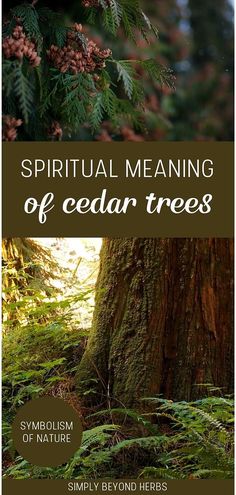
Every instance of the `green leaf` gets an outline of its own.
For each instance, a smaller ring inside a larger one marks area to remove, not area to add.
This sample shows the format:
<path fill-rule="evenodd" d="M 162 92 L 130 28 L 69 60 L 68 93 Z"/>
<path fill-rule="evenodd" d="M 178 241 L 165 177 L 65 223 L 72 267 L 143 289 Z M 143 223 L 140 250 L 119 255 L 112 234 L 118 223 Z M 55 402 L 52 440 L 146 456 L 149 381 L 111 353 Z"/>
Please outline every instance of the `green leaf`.
<path fill-rule="evenodd" d="M 130 100 L 132 98 L 133 90 L 133 78 L 135 74 L 135 72 L 130 62 L 124 61 L 115 61 L 116 66 L 118 73 L 118 81 L 122 80 L 124 87 L 126 93 Z"/>
<path fill-rule="evenodd" d="M 89 117 L 89 122 L 93 131 L 97 130 L 99 127 L 102 121 L 104 113 L 104 109 L 103 94 L 101 93 L 97 93 L 97 94 L 94 98 L 95 102 L 93 104 L 92 110 Z"/>
<path fill-rule="evenodd" d="M 163 66 L 160 64 L 154 59 L 148 59 L 140 62 L 140 64 L 143 68 L 143 69 L 147 71 L 151 79 L 155 80 L 153 81 L 158 81 L 161 85 L 165 85 L 173 89 L 175 89 L 175 78 L 174 78 L 172 70 Z"/>
<path fill-rule="evenodd" d="M 39 17 L 37 11 L 33 5 L 28 3 L 24 3 L 21 5 L 19 5 L 13 8 L 12 11 L 13 16 L 17 18 L 20 18 L 26 33 L 30 38 L 35 38 L 36 42 L 41 43 L 42 39 L 42 36 L 39 27 L 39 22 L 38 24 Z"/>
<path fill-rule="evenodd" d="M 39 366 L 48 370 L 49 370 L 64 363 L 65 359 L 66 358 L 60 358 L 52 361 L 48 361 L 40 364 Z"/>
<path fill-rule="evenodd" d="M 33 110 L 33 98 L 34 100 L 33 92 L 33 88 L 29 79 L 29 78 L 24 75 L 22 71 L 22 66 L 18 65 L 15 70 L 15 74 L 14 89 L 19 103 L 19 107 L 22 113 L 24 120 L 25 124 L 29 124 L 29 118 L 30 114 Z"/>
<path fill-rule="evenodd" d="M 117 111 L 117 97 L 113 91 L 109 88 L 107 89 L 105 89 L 102 94 L 103 96 L 103 105 L 104 109 L 108 115 L 112 120 L 115 118 Z"/>

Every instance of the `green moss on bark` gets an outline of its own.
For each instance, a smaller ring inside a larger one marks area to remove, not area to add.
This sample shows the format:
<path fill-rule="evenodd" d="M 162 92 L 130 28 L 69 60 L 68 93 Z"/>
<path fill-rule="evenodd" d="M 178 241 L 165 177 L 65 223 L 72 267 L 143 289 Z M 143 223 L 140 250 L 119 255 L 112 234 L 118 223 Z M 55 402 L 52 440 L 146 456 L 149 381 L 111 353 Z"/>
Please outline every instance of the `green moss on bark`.
<path fill-rule="evenodd" d="M 161 393 L 166 397 L 177 400 L 197 398 L 204 390 L 196 386 L 197 383 L 210 383 L 222 387 L 227 391 L 231 390 L 230 380 L 232 371 L 230 362 L 232 350 L 232 289 L 231 285 L 232 271 L 231 241 L 223 239 L 147 239 L 143 238 L 121 239 L 104 239 L 101 255 L 101 263 L 96 292 L 96 302 L 92 330 L 85 353 L 78 369 L 77 378 L 78 391 L 81 396 L 92 384 L 93 392 L 89 397 L 92 403 L 105 403 L 134 407 L 142 397 L 152 396 Z"/>

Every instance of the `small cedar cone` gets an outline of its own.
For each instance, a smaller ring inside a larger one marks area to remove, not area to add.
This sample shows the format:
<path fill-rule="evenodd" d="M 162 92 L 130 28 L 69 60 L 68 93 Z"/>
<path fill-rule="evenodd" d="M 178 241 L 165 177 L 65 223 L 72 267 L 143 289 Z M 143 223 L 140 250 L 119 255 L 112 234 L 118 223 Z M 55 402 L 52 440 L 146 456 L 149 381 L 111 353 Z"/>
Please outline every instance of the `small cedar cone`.
<path fill-rule="evenodd" d="M 14 29 L 12 35 L 5 38 L 3 42 L 3 53 L 6 58 L 11 58 L 13 57 L 19 59 L 17 60 L 22 60 L 24 56 L 29 60 L 30 64 L 34 67 L 40 66 L 41 59 L 38 55 L 35 44 L 27 38 L 22 26 L 18 25 Z"/>
<path fill-rule="evenodd" d="M 53 140 L 61 140 L 62 136 L 63 136 L 63 132 L 59 122 L 57 121 L 53 121 L 50 128 L 49 128 L 48 132 L 48 136 Z"/>
<path fill-rule="evenodd" d="M 3 115 L 3 141 L 15 141 L 17 137 L 17 128 L 22 125 L 23 121 L 20 119 L 16 119 L 15 117 L 8 115 Z"/>
<path fill-rule="evenodd" d="M 105 142 L 109 142 L 113 141 L 111 137 L 106 129 L 103 129 L 101 132 L 96 138 L 97 141 Z"/>
<path fill-rule="evenodd" d="M 63 73 L 67 72 L 72 74 L 83 73 L 92 73 L 100 69 L 105 67 L 105 60 L 112 54 L 110 49 L 101 50 L 94 41 L 86 39 L 86 47 L 83 46 L 79 36 L 76 34 L 82 31 L 82 25 L 76 23 L 73 28 L 68 34 L 66 45 L 62 48 L 51 44 L 51 46 L 47 53 L 49 59 L 58 70 Z"/>
<path fill-rule="evenodd" d="M 141 142 L 145 140 L 144 139 L 142 136 L 135 133 L 134 130 L 127 126 L 125 126 L 121 128 L 121 133 L 125 141 Z"/>

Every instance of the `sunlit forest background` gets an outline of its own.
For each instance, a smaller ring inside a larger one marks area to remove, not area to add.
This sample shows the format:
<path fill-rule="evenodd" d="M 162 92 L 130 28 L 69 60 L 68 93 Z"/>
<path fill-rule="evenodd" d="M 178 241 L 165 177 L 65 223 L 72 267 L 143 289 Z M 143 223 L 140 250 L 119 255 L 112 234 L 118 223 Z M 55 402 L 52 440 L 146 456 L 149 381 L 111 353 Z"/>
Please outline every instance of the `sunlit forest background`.
<path fill-rule="evenodd" d="M 51 479 L 144 478 L 168 479 L 233 478 L 233 401 L 230 382 L 231 372 L 231 329 L 230 294 L 231 274 L 229 252 L 230 240 L 165 240 L 131 239 L 103 240 L 96 238 L 9 238 L 3 240 L 3 460 L 4 477 L 20 479 L 45 478 Z M 68 402 L 79 413 L 84 429 L 82 446 L 67 463 L 57 468 L 41 468 L 31 465 L 14 450 L 11 437 L 11 425 L 18 408 L 29 400 L 45 395 L 58 397 Z M 159 314 L 154 326 L 152 317 L 146 329 L 142 314 L 146 304 L 146 289 L 151 304 L 151 293 L 156 283 L 166 285 L 164 257 L 169 252 L 167 261 L 173 267 L 170 256 L 178 257 L 178 248 L 185 272 L 181 273 L 168 267 L 168 277 L 176 276 L 177 283 L 171 278 L 169 292 L 170 297 L 166 320 L 167 341 L 154 347 L 162 320 L 161 313 L 161 291 L 154 302 L 153 311 Z M 201 308 L 206 304 L 206 309 L 200 314 L 205 342 L 197 343 L 197 374 L 188 386 L 189 372 L 194 357 L 190 348 L 200 331 L 194 304 L 189 299 L 194 275 L 189 249 L 195 251 L 197 280 L 193 284 L 201 284 L 198 273 L 203 272 L 203 282 Z M 168 368 L 161 371 L 164 386 L 162 393 L 155 393 L 153 388 L 160 378 L 157 373 L 151 385 L 146 377 L 136 397 L 137 384 L 130 382 L 132 374 L 137 382 L 151 370 L 162 344 L 171 366 L 170 373 L 176 373 L 177 381 L 166 375 Z M 114 342 L 110 328 L 115 305 L 119 314 L 125 300 L 127 316 L 123 315 L 123 336 L 114 330 Z M 184 328 L 177 308 L 176 321 L 168 319 L 172 312 L 173 289 L 179 292 L 183 307 Z M 179 354 L 184 350 L 184 360 L 179 369 L 173 358 L 173 337 L 182 331 Z M 153 334 L 154 341 L 150 350 L 153 354 L 148 366 L 142 360 L 145 355 L 146 337 Z M 203 366 L 217 373 L 216 383 L 204 381 Z M 107 328 L 112 362 L 105 379 Z M 95 329 L 99 337 L 91 346 L 87 343 Z M 213 283 L 220 295 L 218 303 L 211 288 Z M 185 350 L 185 331 L 187 336 L 189 350 Z M 132 268 L 132 256 L 139 257 Z M 109 372 L 113 367 L 116 371 L 112 379 Z M 198 389 L 193 381 L 203 381 Z M 219 322 L 212 320 L 215 311 Z M 209 268 L 213 280 L 208 280 Z M 93 357 L 87 360 L 90 349 Z M 83 379 L 83 372 L 91 374 Z M 213 333 L 220 331 L 216 340 Z M 205 361 L 205 354 L 208 350 L 210 354 Z M 191 307 L 186 309 L 187 299 Z M 223 369 L 221 359 L 226 360 Z M 151 392 L 145 393 L 146 385 Z M 224 339 L 218 344 L 218 338 Z"/>
<path fill-rule="evenodd" d="M 144 17 L 137 0 L 119 2 L 115 0 L 56 2 L 40 0 L 29 4 L 12 0 L 3 4 L 4 33 L 3 52 L 4 120 L 3 139 L 9 141 L 17 139 L 24 140 L 96 140 L 100 141 L 193 140 L 233 140 L 233 6 L 230 0 L 153 0 L 141 2 Z M 79 44 L 70 46 L 67 37 L 68 29 L 72 29 L 69 39 L 79 37 Z M 86 42 L 92 52 L 91 58 L 87 59 Z M 85 69 L 76 63 L 81 59 Z"/>

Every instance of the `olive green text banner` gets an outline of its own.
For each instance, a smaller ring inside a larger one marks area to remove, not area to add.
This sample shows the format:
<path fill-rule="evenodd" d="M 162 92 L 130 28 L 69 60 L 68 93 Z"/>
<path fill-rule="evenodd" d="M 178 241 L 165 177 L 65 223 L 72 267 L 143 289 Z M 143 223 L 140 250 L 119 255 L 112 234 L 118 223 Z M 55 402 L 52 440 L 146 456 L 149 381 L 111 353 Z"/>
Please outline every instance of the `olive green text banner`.
<path fill-rule="evenodd" d="M 16 142 L 3 144 L 3 237 L 27 236 L 44 237 L 137 237 L 233 237 L 233 184 L 234 180 L 233 163 L 233 143 L 227 142 L 145 142 L 141 143 L 121 142 L 104 143 L 88 142 Z"/>

